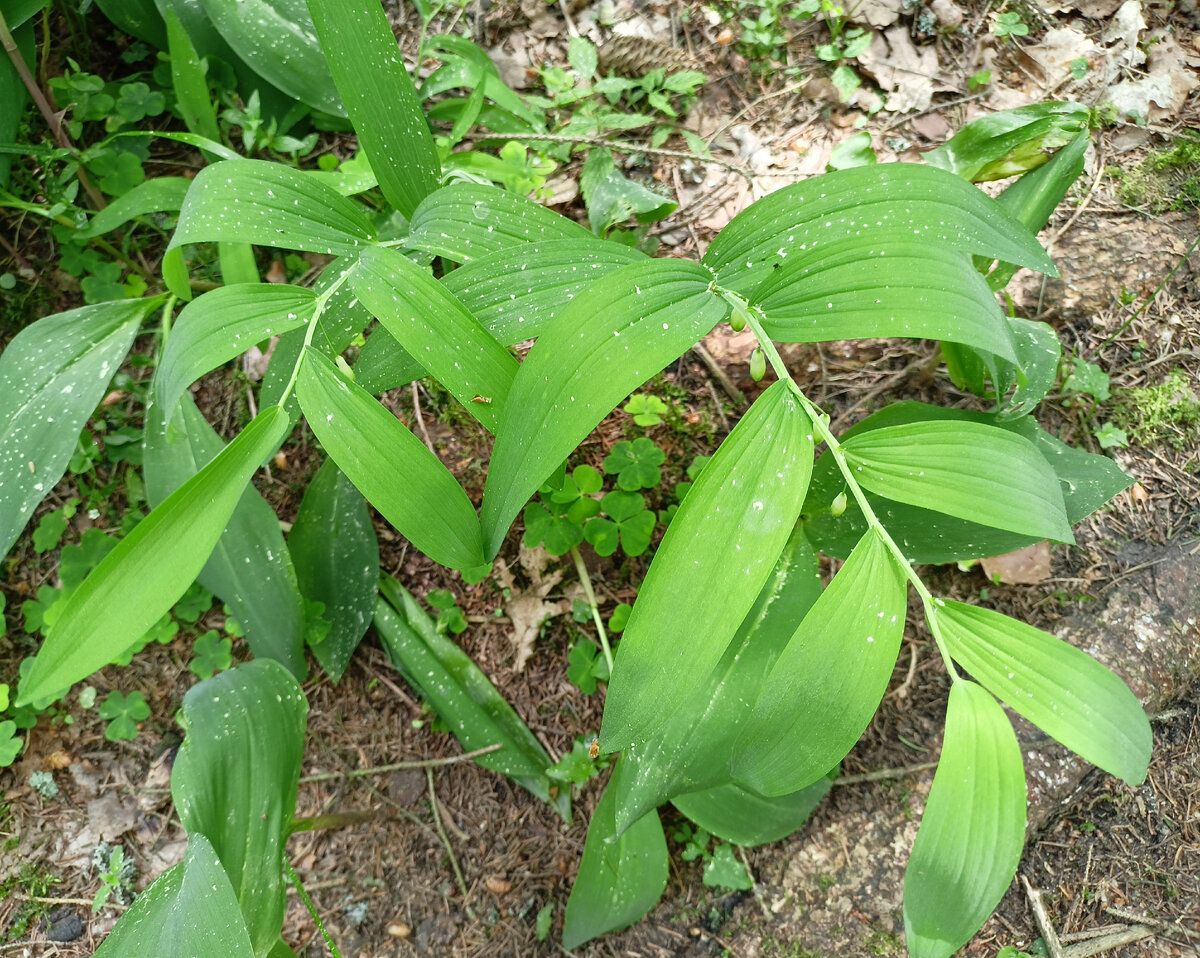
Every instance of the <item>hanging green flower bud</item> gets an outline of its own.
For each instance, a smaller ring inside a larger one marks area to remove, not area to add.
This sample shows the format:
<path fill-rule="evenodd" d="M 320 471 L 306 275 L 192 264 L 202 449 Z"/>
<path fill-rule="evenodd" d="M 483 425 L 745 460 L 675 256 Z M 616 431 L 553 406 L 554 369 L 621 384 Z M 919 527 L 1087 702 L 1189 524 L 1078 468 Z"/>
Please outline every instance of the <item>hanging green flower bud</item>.
<path fill-rule="evenodd" d="M 846 510 L 848 500 L 845 491 L 841 491 L 833 500 L 830 507 L 830 514 L 835 517 L 841 516 Z"/>
<path fill-rule="evenodd" d="M 761 347 L 756 347 L 750 358 L 749 365 L 750 376 L 755 382 L 759 381 L 764 377 L 766 370 L 766 357 Z"/>
<path fill-rule="evenodd" d="M 735 332 L 739 332 L 746 328 L 747 322 L 747 317 L 744 311 L 738 307 L 734 307 L 729 322 L 731 329 Z"/>

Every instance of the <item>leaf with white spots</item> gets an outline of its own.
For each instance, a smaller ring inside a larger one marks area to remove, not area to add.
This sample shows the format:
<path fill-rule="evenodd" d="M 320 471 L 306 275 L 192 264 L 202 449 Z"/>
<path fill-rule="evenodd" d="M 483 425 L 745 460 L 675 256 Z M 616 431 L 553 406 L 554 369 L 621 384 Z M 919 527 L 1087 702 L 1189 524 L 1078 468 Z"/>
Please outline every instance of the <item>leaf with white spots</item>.
<path fill-rule="evenodd" d="M 218 954 L 225 958 L 254 958 L 255 953 L 233 888 L 209 840 L 199 832 L 189 836 L 184 861 L 167 870 L 139 895 L 95 952 L 95 958 L 136 958 L 150 955 L 173 956 Z"/>
<path fill-rule="evenodd" d="M 580 240 L 566 239 L 511 246 L 472 260 L 447 274 L 441 281 L 496 339 L 505 344 L 512 344 L 540 335 L 557 314 L 594 281 L 630 263 L 646 261 L 646 256 L 634 248 L 593 238 Z"/>
<path fill-rule="evenodd" d="M 404 240 L 406 247 L 427 251 L 459 263 L 515 246 L 553 240 L 595 240 L 594 235 L 575 222 L 528 199 L 497 187 L 476 184 L 456 183 L 439 189 L 424 199 L 411 217 L 411 232 Z"/>
<path fill-rule="evenodd" d="M 111 231 L 136 218 L 150 213 L 179 211 L 191 181 L 183 177 L 155 177 L 146 180 L 122 195 L 113 199 L 106 207 L 95 214 L 85 228 L 74 233 L 74 240 L 89 239 Z"/>
<path fill-rule="evenodd" d="M 282 861 L 296 805 L 308 707 L 300 686 L 288 671 L 270 659 L 255 659 L 193 686 L 184 697 L 179 721 L 186 733 L 171 775 L 172 796 L 182 825 L 191 834 L 202 833 L 211 843 L 232 885 L 257 956 L 266 956 L 279 940 L 286 903 Z M 205 948 L 199 954 L 218 954 Z"/>
<path fill-rule="evenodd" d="M 97 407 L 136 336 L 142 319 L 161 303 L 161 298 L 95 304 L 42 318 L 20 330 L 0 356 L 0 553 L 7 553 L 38 504 L 52 490 L 65 471 L 85 423 Z"/>
<path fill-rule="evenodd" d="M 312 107 L 336 116 L 345 116 L 346 112 L 339 97 L 305 0 L 199 0 L 202 6 L 225 41 L 254 71 L 284 92 Z"/>
<path fill-rule="evenodd" d="M 1067 543 L 1074 543 L 1060 485 L 1052 468 L 1029 440 L 1013 431 L 982 423 L 942 421 L 913 422 L 855 433 L 843 441 L 846 458 L 861 485 L 872 492 L 903 502 L 988 526 Z"/>
<path fill-rule="evenodd" d="M 605 751 L 614 751 L 650 738 L 667 723 L 677 705 L 705 683 L 720 662 L 772 572 L 798 518 L 813 464 L 812 424 L 785 382 L 777 382 L 758 398 L 704 468 L 670 524 L 640 590 L 621 641 L 607 695 L 600 744 Z"/>
<path fill-rule="evenodd" d="M 212 552 L 254 472 L 276 450 L 291 428 L 286 415 L 278 406 L 263 411 L 203 469 L 177 489 L 108 554 L 69 598 L 37 655 L 30 676 L 20 685 L 20 702 L 30 702 L 80 681 L 126 652 L 174 605 L 198 576 Z"/>
<path fill-rule="evenodd" d="M 247 642 L 255 657 L 269 657 L 284 664 L 300 678 L 306 671 L 303 645 L 305 617 L 297 576 L 275 512 L 253 485 L 248 483 L 197 580 L 227 605 L 244 630 Z M 226 445 L 197 408 L 188 394 L 175 410 L 170 431 L 156 402 L 147 408 L 143 460 L 143 472 L 149 503 L 156 506 L 218 455 Z"/>
<path fill-rule="evenodd" d="M 906 594 L 904 574 L 876 532 L 869 531 L 797 627 L 768 675 L 731 757 L 733 778 L 766 796 L 789 795 L 818 781 L 846 755 L 865 730 L 880 703 L 894 667 L 905 624 Z"/>
<path fill-rule="evenodd" d="M 435 378 L 489 431 L 494 431 L 519 366 L 517 360 L 486 331 L 462 303 L 427 271 L 394 249 L 376 248 L 364 251 L 350 277 L 350 284 L 362 302 L 407 352 Z"/>
<path fill-rule="evenodd" d="M 165 415 L 170 417 L 184 391 L 201 376 L 273 336 L 301 326 L 308 322 L 315 308 L 316 294 L 312 290 L 295 286 L 255 283 L 226 286 L 207 292 L 184 307 L 171 330 L 155 376 L 155 398 Z"/>
<path fill-rule="evenodd" d="M 912 958 L 948 958 L 975 934 L 995 909 L 1015 875 L 1023 845 L 1026 820 L 1026 791 L 1021 751 L 1009 719 L 995 699 L 977 684 L 959 679 L 951 685 L 941 757 L 905 875 L 904 910 L 907 951 Z"/>
<path fill-rule="evenodd" d="M 792 256 L 832 247 L 852 246 L 865 256 L 870 251 L 887 250 L 895 242 L 945 245 L 962 253 L 990 256 L 1056 276 L 1057 271 L 1033 235 L 985 193 L 951 173 L 918 164 L 888 163 L 834 172 L 789 186 L 765 196 L 737 215 L 713 241 L 701 261 L 716 272 L 720 285 L 746 296 L 774 272 L 774 266 Z"/>
<path fill-rule="evenodd" d="M 246 243 L 333 255 L 352 253 L 375 242 L 376 232 L 361 206 L 320 181 L 284 164 L 250 159 L 214 163 L 198 172 L 183 202 L 179 222 L 168 249 L 191 243 L 222 241 Z"/>
<path fill-rule="evenodd" d="M 379 548 L 369 509 L 363 497 L 332 460 L 327 460 L 318 471 L 306 490 L 288 538 L 288 543 L 304 598 L 324 604 L 322 618 L 331 625 L 328 634 L 310 646 L 314 655 L 335 683 L 340 680 L 354 652 L 369 626 L 374 612 L 379 580 Z"/>
<path fill-rule="evenodd" d="M 1131 784 L 1140 784 L 1146 777 L 1153 741 L 1149 720 L 1136 697 L 1118 676 L 1084 652 L 1054 636 L 995 611 L 952 601 L 938 601 L 931 611 L 951 657 L 996 696 L 1043 731 L 1090 762 Z"/>
<path fill-rule="evenodd" d="M 728 313 L 727 305 L 710 291 L 711 273 L 695 263 L 675 259 L 646 261 L 625 266 L 592 283 L 563 308 L 526 357 L 514 381 L 500 422 L 485 489 L 482 510 L 488 556 L 494 556 L 516 516 L 539 486 L 615 406 L 709 332 Z"/>
<path fill-rule="evenodd" d="M 479 520 L 471 501 L 450 472 L 418 438 L 365 390 L 339 373 L 332 362 L 310 347 L 303 353 L 296 393 L 310 427 L 329 455 L 364 496 L 414 546 L 440 564 L 456 569 L 471 569 L 486 565 Z"/>
<path fill-rule="evenodd" d="M 440 168 L 436 147 L 383 7 L 375 0 L 308 0 L 311 14 L 341 99 L 386 199 L 403 215 L 409 218 L 419 203 L 437 188 Z"/>
<path fill-rule="evenodd" d="M 1015 360 L 1014 346 L 1008 325 L 994 295 L 968 255 L 954 248 L 925 242 L 898 241 L 865 249 L 860 237 L 838 243 L 822 244 L 806 252 L 793 252 L 754 290 L 749 302 L 764 311 L 764 328 L 773 340 L 789 342 L 816 342 L 868 338 L 927 338 L 967 344 Z"/>

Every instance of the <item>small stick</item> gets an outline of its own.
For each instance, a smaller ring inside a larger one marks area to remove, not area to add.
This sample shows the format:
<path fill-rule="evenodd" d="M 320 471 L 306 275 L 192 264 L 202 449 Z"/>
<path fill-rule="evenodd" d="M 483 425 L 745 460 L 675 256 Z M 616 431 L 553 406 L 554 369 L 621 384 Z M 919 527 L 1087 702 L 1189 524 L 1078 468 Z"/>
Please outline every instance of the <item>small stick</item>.
<path fill-rule="evenodd" d="M 436 830 L 441 841 L 446 850 L 462 895 L 464 909 L 469 918 L 473 921 L 477 920 L 476 916 L 467 899 L 469 891 L 451 844 L 443 826 L 439 810 L 439 801 L 436 794 L 432 768 L 426 768 L 427 778 L 431 801 L 431 808 Z"/>
<path fill-rule="evenodd" d="M 439 767 L 473 759 L 485 754 L 497 751 L 504 746 L 501 742 L 469 752 L 449 757 L 422 760 L 406 761 L 360 769 L 313 774 L 299 779 L 300 784 L 328 781 L 343 778 L 356 778 L 387 773 L 400 770 Z"/>
<path fill-rule="evenodd" d="M 702 343 L 698 342 L 691 348 L 700 358 L 710 373 L 719 383 L 728 396 L 740 407 L 746 406 L 746 400 L 744 395 L 733 382 L 729 376 Z"/>
<path fill-rule="evenodd" d="M 1035 917 L 1036 922 L 1049 951 L 1050 958 L 1065 958 L 1063 949 L 1056 932 L 1041 899 L 1041 893 L 1032 887 L 1026 876 L 1022 875 L 1021 880 Z"/>
<path fill-rule="evenodd" d="M 57 905 L 76 905 L 92 907 L 95 902 L 91 899 L 62 897 L 53 897 L 33 896 L 20 893 L 13 893 L 12 898 L 19 900 L 37 903 Z M 115 901 L 107 900 L 102 907 L 110 907 L 122 911 L 130 907 Z"/>
<path fill-rule="evenodd" d="M 879 770 L 872 772 L 843 776 L 833 780 L 833 785 L 850 785 L 902 778 L 917 772 L 933 769 L 937 768 L 938 762 L 934 761 L 896 768 Z"/>
<path fill-rule="evenodd" d="M 753 873 L 743 847 L 739 846 L 734 846 L 738 856 L 746 870 L 747 876 L 752 880 L 752 888 L 755 897 L 766 920 L 773 922 L 775 917 L 766 904 L 763 897 L 760 885 L 754 878 Z"/>
<path fill-rule="evenodd" d="M 418 383 L 414 380 L 412 384 L 412 394 L 414 415 L 418 423 L 419 430 L 430 452 L 436 456 L 436 452 L 425 423 L 420 407 L 418 389 Z"/>

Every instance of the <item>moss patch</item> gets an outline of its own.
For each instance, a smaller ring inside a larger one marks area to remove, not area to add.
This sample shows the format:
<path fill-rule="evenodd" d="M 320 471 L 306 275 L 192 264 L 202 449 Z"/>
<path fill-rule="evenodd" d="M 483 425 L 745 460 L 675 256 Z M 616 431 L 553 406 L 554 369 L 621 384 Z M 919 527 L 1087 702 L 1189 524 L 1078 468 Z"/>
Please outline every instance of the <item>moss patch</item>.
<path fill-rule="evenodd" d="M 1121 200 L 1127 205 L 1156 213 L 1200 207 L 1200 137 L 1186 136 L 1176 141 L 1171 148 L 1152 153 L 1132 170 L 1121 173 L 1118 191 Z"/>
<path fill-rule="evenodd" d="M 1131 441 L 1145 447 L 1163 441 L 1177 450 L 1200 440 L 1200 400 L 1180 370 L 1175 370 L 1160 384 L 1132 389 L 1114 389 L 1112 397 L 1111 422 L 1125 430 Z"/>

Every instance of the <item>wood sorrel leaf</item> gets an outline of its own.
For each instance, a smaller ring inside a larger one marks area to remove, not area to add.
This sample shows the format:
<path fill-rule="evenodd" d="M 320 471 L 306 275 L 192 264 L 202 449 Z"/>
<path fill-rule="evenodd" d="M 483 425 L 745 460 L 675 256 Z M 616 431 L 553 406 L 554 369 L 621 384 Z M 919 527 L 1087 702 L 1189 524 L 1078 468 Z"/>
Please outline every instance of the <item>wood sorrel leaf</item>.
<path fill-rule="evenodd" d="M 812 468 L 813 444 L 811 423 L 785 382 L 777 382 L 759 397 L 704 468 L 671 523 L 646 576 L 622 638 L 606 700 L 600 747 L 611 752 L 650 738 L 664 726 L 679 703 L 706 680 L 722 658 L 776 564 L 798 516 Z"/>
<path fill-rule="evenodd" d="M 288 538 L 288 546 L 294 561 L 301 591 L 307 600 L 321 602 L 325 607 L 322 616 L 330 625 L 329 634 L 311 646 L 314 655 L 335 683 L 342 677 L 353 653 L 370 625 L 379 581 L 379 549 L 369 510 L 363 497 L 332 460 L 326 460 L 308 486 Z"/>
<path fill-rule="evenodd" d="M 306 672 L 303 644 L 306 617 L 295 570 L 274 510 L 251 484 L 247 484 L 215 547 L 196 579 L 225 603 L 244 631 L 254 657 L 269 657 L 284 664 L 298 678 Z M 223 439 L 215 432 L 188 395 L 177 407 L 169 429 L 156 402 L 147 408 L 143 460 L 143 469 L 148 501 L 156 507 L 226 448 Z"/>
<path fill-rule="evenodd" d="M 615 406 L 709 331 L 728 312 L 725 304 L 709 291 L 710 273 L 699 265 L 679 260 L 652 260 L 623 267 L 592 284 L 559 313 L 552 327 L 544 332 L 522 364 L 513 383 L 500 424 L 488 474 L 482 508 L 487 554 L 494 557 L 512 522 L 536 489 Z"/>
<path fill-rule="evenodd" d="M 950 692 L 942 754 L 905 875 L 904 912 L 908 953 L 915 958 L 948 958 L 981 927 L 998 903 L 1015 875 L 1023 844 L 1026 820 L 1025 780 L 1020 748 L 1006 714 L 989 693 L 971 681 L 955 680 Z"/>
<path fill-rule="evenodd" d="M 167 419 L 171 418 L 180 397 L 189 385 L 208 372 L 273 336 L 304 325 L 311 318 L 317 296 L 312 290 L 296 286 L 254 283 L 221 287 L 204 294 L 184 307 L 171 330 L 155 376 L 155 398 Z"/>
<path fill-rule="evenodd" d="M 993 694 L 1039 728 L 1093 764 L 1131 784 L 1139 784 L 1145 779 L 1152 746 L 1152 731 L 1148 719 L 1136 697 L 1118 676 L 1082 651 L 1049 634 L 995 611 L 952 601 L 937 601 L 931 611 L 951 656 Z"/>
<path fill-rule="evenodd" d="M 184 697 L 179 721 L 186 733 L 171 775 L 172 796 L 181 822 L 190 835 L 203 834 L 211 843 L 231 882 L 257 955 L 265 956 L 279 939 L 285 908 L 285 887 L 282 872 L 284 848 L 294 814 L 305 735 L 308 706 L 300 686 L 288 671 L 270 659 L 257 659 L 221 673 L 192 687 Z"/>
<path fill-rule="evenodd" d="M 617 789 L 623 759 L 618 764 L 590 822 L 578 873 L 567 904 L 562 945 L 569 950 L 607 932 L 633 924 L 656 904 L 666 886 L 669 861 L 665 837 L 657 811 L 650 811 L 633 824 L 618 839 L 614 821 Z"/>
<path fill-rule="evenodd" d="M 849 240 L 858 244 L 863 258 L 898 241 L 912 242 L 915 235 L 928 244 L 944 245 L 963 253 L 996 257 L 1056 276 L 1057 271 L 1034 237 L 986 194 L 953 174 L 917 164 L 889 163 L 835 172 L 795 184 L 765 196 L 737 215 L 716 237 L 701 261 L 717 272 L 717 283 L 742 295 L 749 294 L 789 256 Z"/>
<path fill-rule="evenodd" d="M 95 952 L 95 958 L 135 958 L 146 955 L 184 955 L 219 954 L 228 958 L 254 958 L 255 952 L 233 888 L 210 842 L 201 832 L 188 835 L 185 859 L 165 872 L 141 893 Z"/>
<path fill-rule="evenodd" d="M 865 730 L 880 703 L 894 667 L 904 627 L 906 604 L 905 576 L 878 534 L 870 530 L 800 623 L 768 675 L 730 759 L 733 777 L 763 795 L 776 796 L 795 792 L 819 780 L 845 756 Z"/>
<path fill-rule="evenodd" d="M 552 761 L 533 733 L 473 661 L 451 639 L 437 631 L 431 618 L 423 611 L 410 594 L 391 577 L 385 576 L 380 582 L 381 597 L 376 606 L 375 625 L 389 659 L 402 675 L 430 704 L 466 750 L 471 751 L 501 743 L 503 748 L 477 757 L 475 761 L 483 767 L 510 776 L 536 796 L 551 804 L 566 821 L 570 820 L 570 790 L 553 794 L 551 781 L 545 774 Z"/>
<path fill-rule="evenodd" d="M 440 166 L 434 142 L 383 7 L 374 0 L 308 0 L 308 7 L 340 97 L 385 198 L 405 217 L 411 217 L 418 204 L 437 188 Z"/>
<path fill-rule="evenodd" d="M 377 233 L 360 206 L 320 181 L 284 164 L 248 159 L 220 162 L 203 168 L 193 180 L 180 212 L 179 222 L 168 249 L 173 249 L 186 243 L 229 241 L 337 255 L 352 253 L 373 242 Z"/>
<path fill-rule="evenodd" d="M 480 524 L 472 503 L 451 473 L 417 437 L 363 389 L 339 373 L 332 362 L 310 347 L 303 354 L 296 392 L 310 427 L 331 457 L 352 482 L 392 525 L 430 558 L 453 569 L 469 569 L 485 565 Z"/>
<path fill-rule="evenodd" d="M 1074 542 L 1061 491 L 1053 469 L 1028 440 L 1014 432 L 980 423 L 944 420 L 911 423 L 855 433 L 843 442 L 847 459 L 863 487 L 879 495 L 981 524 L 1062 542 Z"/>
<path fill-rule="evenodd" d="M 411 232 L 404 242 L 410 248 L 424 250 L 460 263 L 517 245 L 553 240 L 595 240 L 591 233 L 571 220 L 523 197 L 496 187 L 475 184 L 457 183 L 441 188 L 424 199 L 411 218 Z"/>
<path fill-rule="evenodd" d="M 765 797 L 742 785 L 731 783 L 673 797 L 672 804 L 692 821 L 710 833 L 740 846 L 750 847 L 778 841 L 794 833 L 807 819 L 832 786 L 833 778 L 823 776 L 807 787 L 794 793 L 773 797 Z"/>
<path fill-rule="evenodd" d="M 20 702 L 28 702 L 75 683 L 115 659 L 138 641 L 178 600 L 197 577 L 217 543 L 250 478 L 265 459 L 272 454 L 291 428 L 286 415 L 278 406 L 264 410 L 202 470 L 178 488 L 109 553 L 67 601 L 37 656 L 31 674 L 21 685 Z"/>
<path fill-rule="evenodd" d="M 162 301 L 157 298 L 90 305 L 37 320 L 18 332 L 0 356 L 0 555 L 7 552 L 36 508 L 62 476 L 78 442 L 81 430 L 102 399 L 112 376 L 130 348 L 143 318 Z"/>
<path fill-rule="evenodd" d="M 439 281 L 396 250 L 376 248 L 364 251 L 350 276 L 350 283 L 364 305 L 373 313 L 404 349 L 448 389 L 473 416 L 490 431 L 494 431 L 520 364 Z"/>

